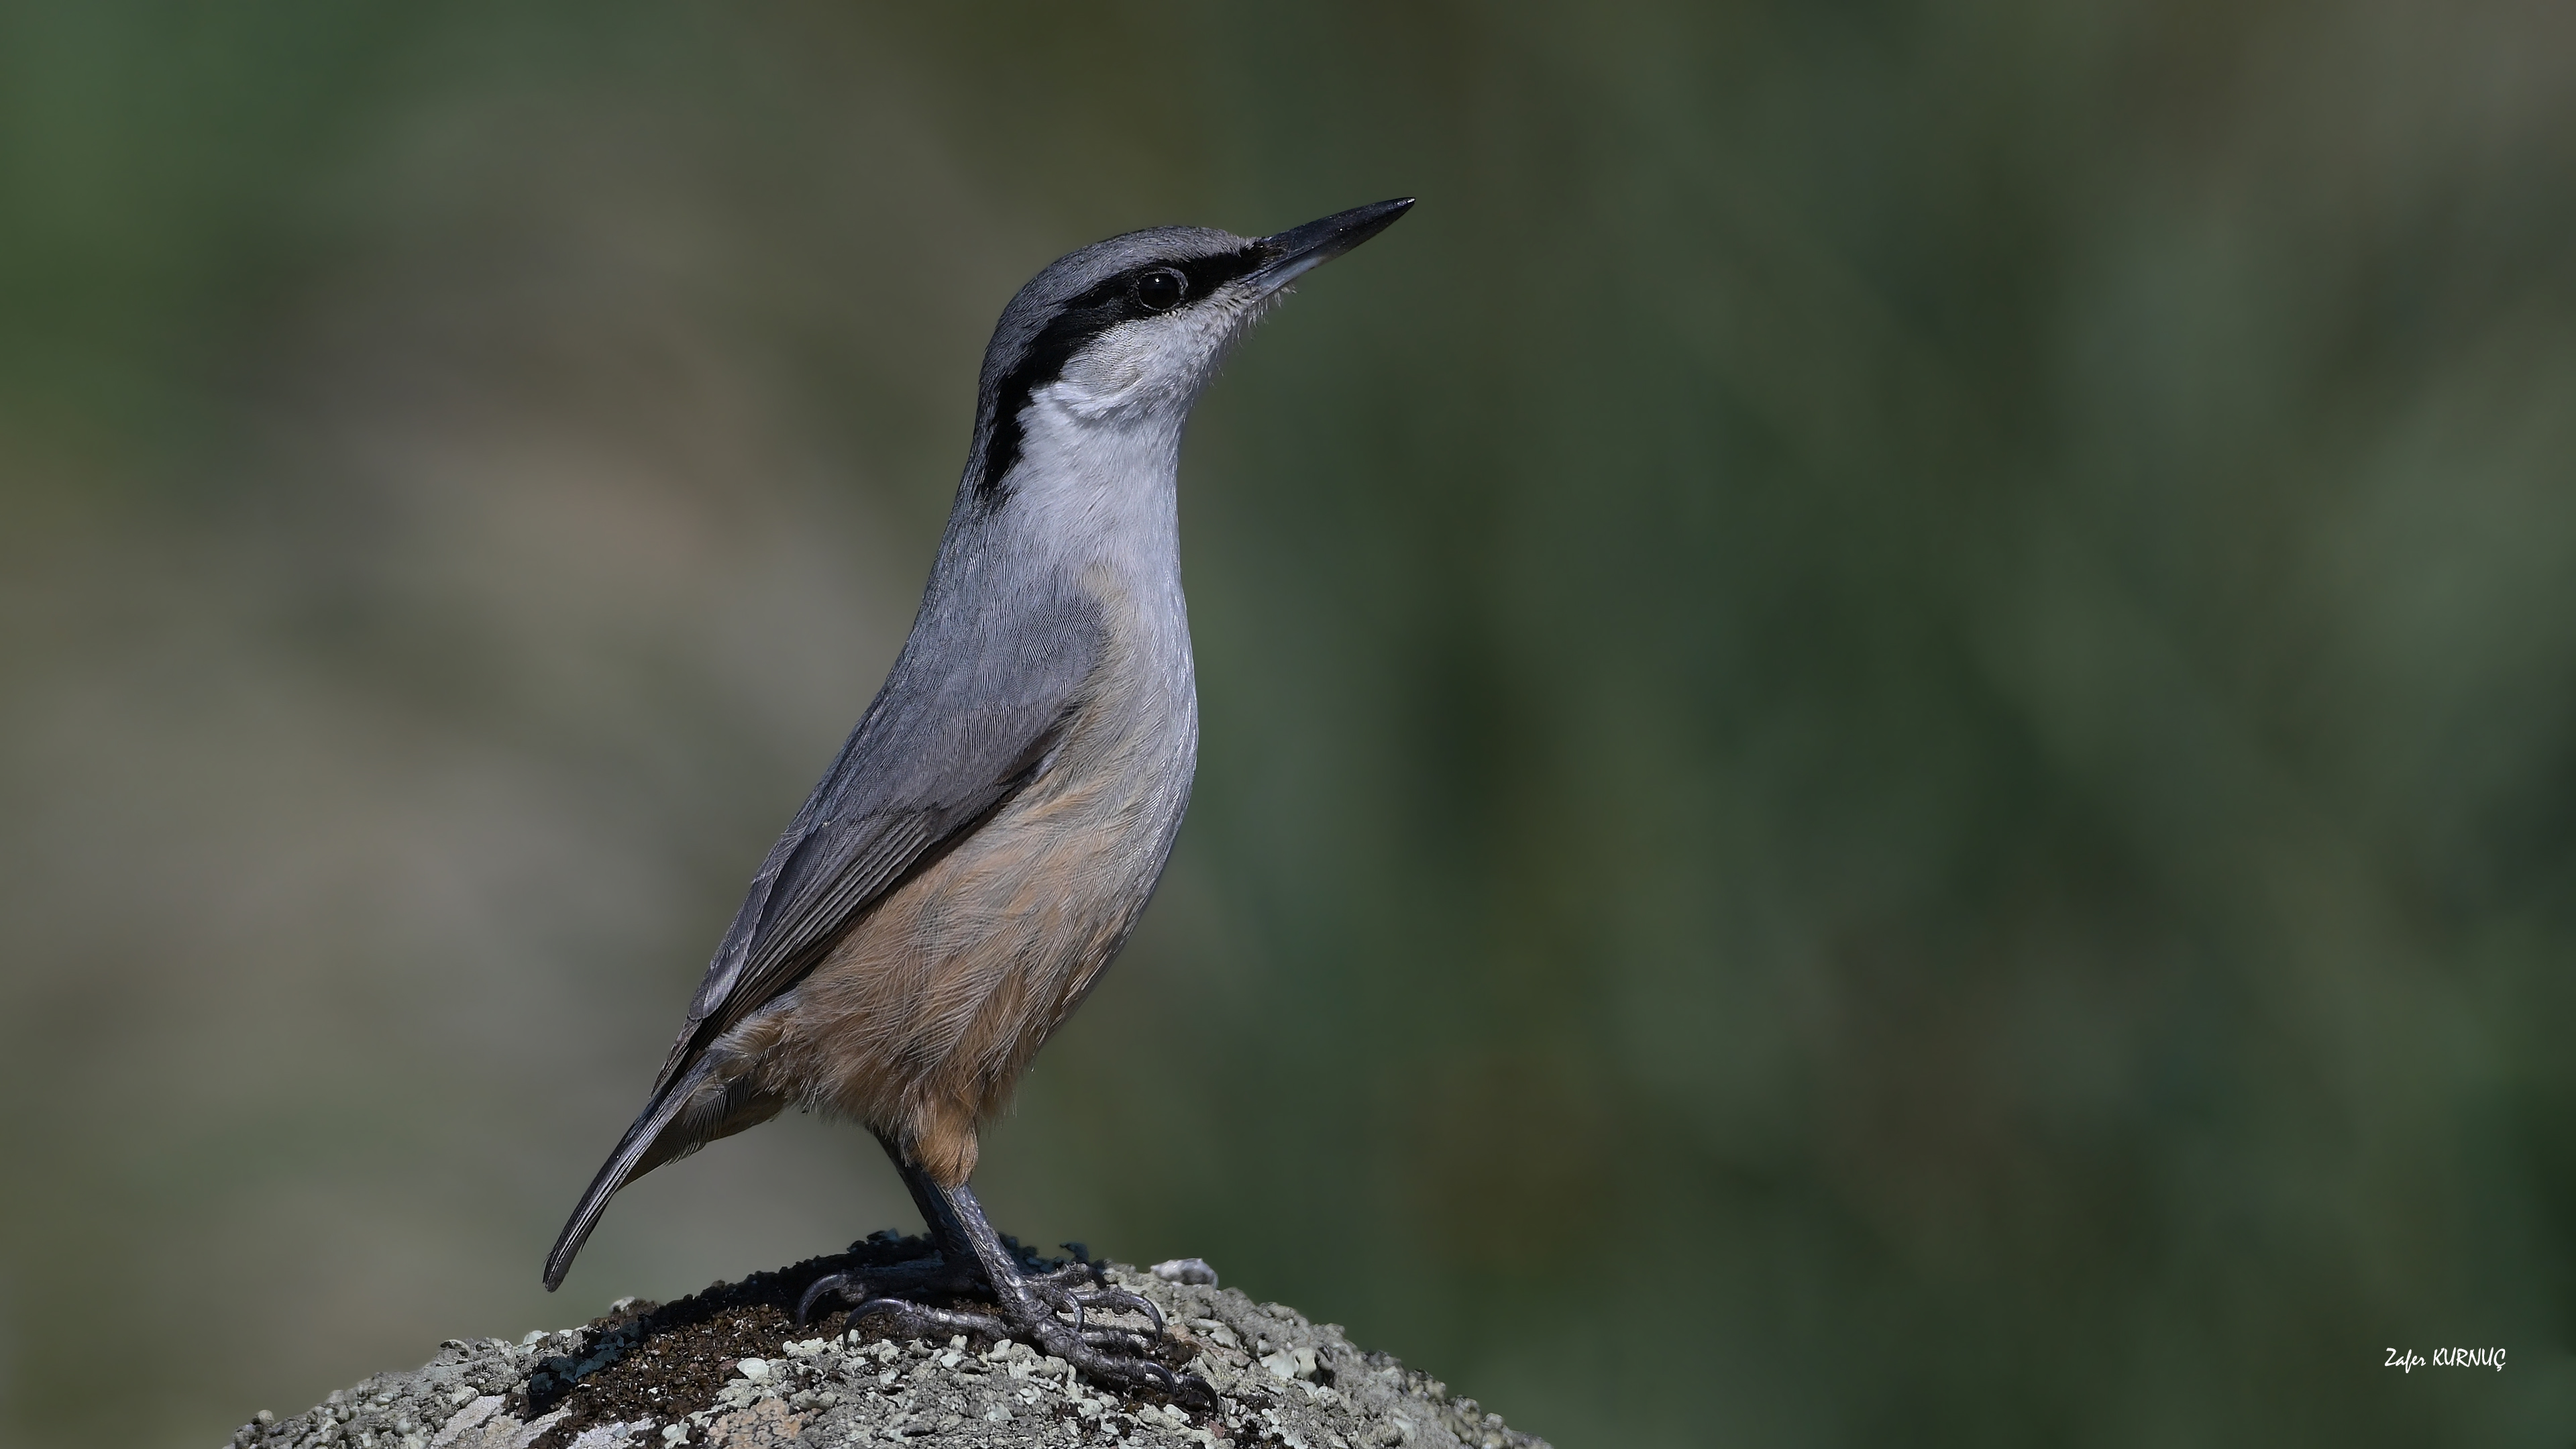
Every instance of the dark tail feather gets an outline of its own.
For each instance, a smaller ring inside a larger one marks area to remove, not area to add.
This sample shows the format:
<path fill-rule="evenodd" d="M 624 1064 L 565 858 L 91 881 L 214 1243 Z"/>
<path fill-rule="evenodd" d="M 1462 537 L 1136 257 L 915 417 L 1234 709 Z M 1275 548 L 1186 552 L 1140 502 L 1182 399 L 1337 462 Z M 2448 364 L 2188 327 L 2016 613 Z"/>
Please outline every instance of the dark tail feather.
<path fill-rule="evenodd" d="M 655 1144 L 687 1098 L 695 1081 L 684 1079 L 657 1096 L 640 1115 L 602 1166 L 565 1225 L 545 1263 L 543 1281 L 549 1292 L 558 1288 L 612 1196 L 629 1182 L 672 1154 L 654 1155 Z"/>

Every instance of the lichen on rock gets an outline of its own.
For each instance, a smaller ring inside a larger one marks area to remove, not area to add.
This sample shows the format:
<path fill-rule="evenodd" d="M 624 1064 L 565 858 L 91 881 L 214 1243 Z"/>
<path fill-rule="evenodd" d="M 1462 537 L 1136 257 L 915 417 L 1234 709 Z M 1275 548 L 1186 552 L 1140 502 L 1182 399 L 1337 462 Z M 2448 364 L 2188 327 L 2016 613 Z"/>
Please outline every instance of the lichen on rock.
<path fill-rule="evenodd" d="M 1102 1386 L 1015 1341 L 894 1338 L 836 1312 L 800 1328 L 788 1313 L 806 1284 L 823 1274 L 921 1254 L 926 1244 L 884 1233 L 841 1255 L 743 1279 L 664 1306 L 624 1301 L 590 1324 L 521 1340 L 451 1340 L 420 1370 L 377 1376 L 289 1419 L 263 1415 L 234 1434 L 233 1449 L 681 1449 L 681 1445 L 773 1449 L 903 1444 L 1008 1449 L 1120 1443 L 1140 1449 L 1278 1444 L 1290 1449 L 1546 1449 L 1541 1441 L 1386 1355 L 1357 1350 L 1337 1327 L 1215 1285 L 1211 1271 L 1157 1273 L 1102 1263 L 1108 1281 L 1150 1298 L 1166 1317 L 1175 1365 L 1183 1361 L 1218 1391 L 1215 1409 Z"/>

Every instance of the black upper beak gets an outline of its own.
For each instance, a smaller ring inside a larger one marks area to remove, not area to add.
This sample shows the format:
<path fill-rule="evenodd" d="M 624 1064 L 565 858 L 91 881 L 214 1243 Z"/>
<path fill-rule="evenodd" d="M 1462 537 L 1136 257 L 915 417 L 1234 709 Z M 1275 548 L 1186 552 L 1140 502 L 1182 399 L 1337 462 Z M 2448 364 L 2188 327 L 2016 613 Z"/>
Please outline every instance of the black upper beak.
<path fill-rule="evenodd" d="M 1316 220 L 1260 240 L 1257 244 L 1269 257 L 1245 278 L 1264 293 L 1278 290 L 1307 271 L 1358 246 L 1391 225 L 1414 204 L 1414 198 L 1406 197 L 1365 205 Z"/>

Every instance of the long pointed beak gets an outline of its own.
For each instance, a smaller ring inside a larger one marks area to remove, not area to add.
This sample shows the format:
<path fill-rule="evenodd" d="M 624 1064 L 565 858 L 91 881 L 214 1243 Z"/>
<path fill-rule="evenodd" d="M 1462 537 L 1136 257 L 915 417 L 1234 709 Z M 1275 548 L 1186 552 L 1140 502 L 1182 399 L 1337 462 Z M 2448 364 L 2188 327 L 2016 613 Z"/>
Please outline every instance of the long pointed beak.
<path fill-rule="evenodd" d="M 1262 295 L 1276 292 L 1307 271 L 1360 245 L 1394 223 L 1414 204 L 1414 198 L 1406 197 L 1365 205 L 1316 220 L 1260 240 L 1258 244 L 1271 257 L 1244 277 Z"/>

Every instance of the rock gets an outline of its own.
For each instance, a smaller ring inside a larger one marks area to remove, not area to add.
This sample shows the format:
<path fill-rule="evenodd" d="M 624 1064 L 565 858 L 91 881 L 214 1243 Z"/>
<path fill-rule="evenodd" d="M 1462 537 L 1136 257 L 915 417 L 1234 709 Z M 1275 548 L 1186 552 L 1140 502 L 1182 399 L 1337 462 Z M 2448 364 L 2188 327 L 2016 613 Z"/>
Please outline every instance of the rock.
<path fill-rule="evenodd" d="M 1020 1449 L 1122 1440 L 1133 1449 L 1236 1449 L 1275 1444 L 1290 1449 L 1545 1449 L 1544 1443 L 1388 1356 L 1355 1349 L 1338 1328 L 1216 1286 L 1203 1261 L 1177 1259 L 1148 1271 L 1101 1263 L 1106 1279 L 1155 1302 L 1171 1328 L 1172 1361 L 1204 1376 L 1220 1395 L 1213 1411 L 1091 1383 L 1021 1343 L 891 1338 L 836 1311 L 801 1329 L 788 1316 L 806 1284 L 823 1274 L 920 1257 L 927 1244 L 883 1233 L 838 1256 L 725 1285 L 665 1306 L 620 1299 L 610 1314 L 574 1331 L 532 1334 L 524 1342 L 450 1340 L 428 1364 L 407 1374 L 381 1374 L 285 1421 L 264 1412 L 233 1435 L 235 1449 L 775 1449 L 889 1445 Z M 1143 1319 L 1092 1318 L 1143 1327 Z"/>
<path fill-rule="evenodd" d="M 1192 1285 L 1218 1286 L 1219 1280 L 1215 1270 L 1205 1260 L 1197 1258 L 1169 1259 L 1154 1265 L 1150 1271 L 1162 1281 Z"/>

